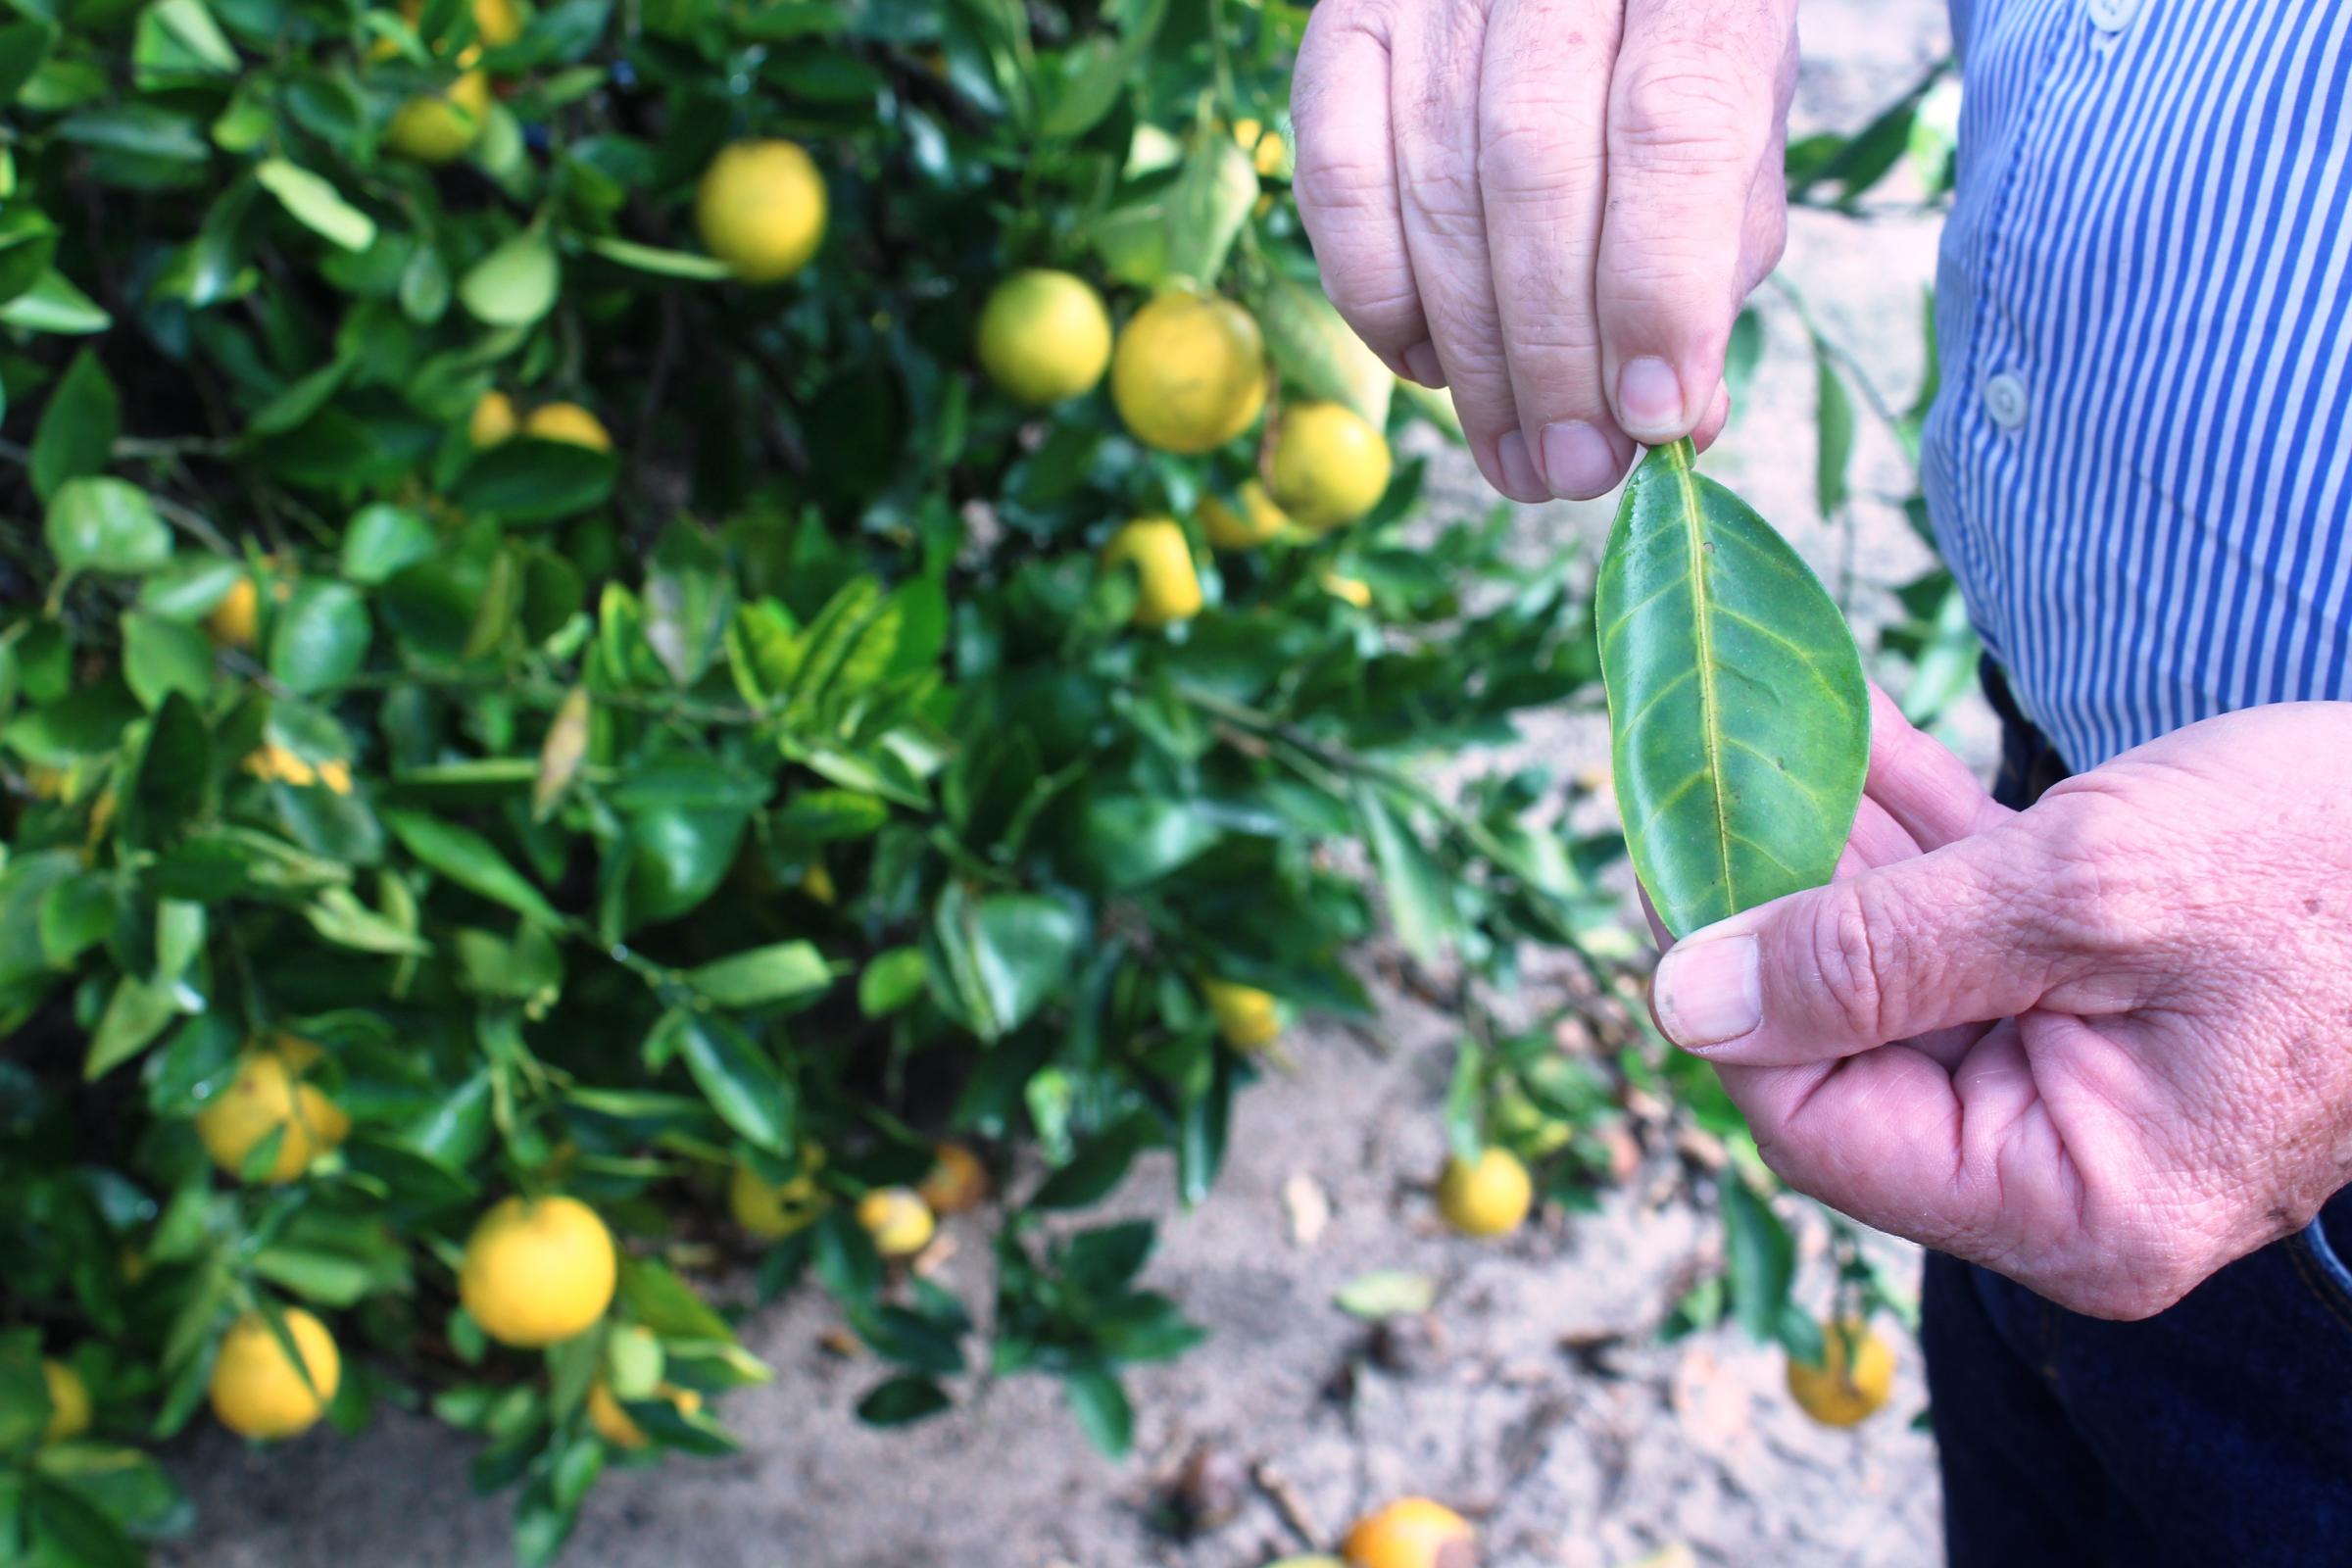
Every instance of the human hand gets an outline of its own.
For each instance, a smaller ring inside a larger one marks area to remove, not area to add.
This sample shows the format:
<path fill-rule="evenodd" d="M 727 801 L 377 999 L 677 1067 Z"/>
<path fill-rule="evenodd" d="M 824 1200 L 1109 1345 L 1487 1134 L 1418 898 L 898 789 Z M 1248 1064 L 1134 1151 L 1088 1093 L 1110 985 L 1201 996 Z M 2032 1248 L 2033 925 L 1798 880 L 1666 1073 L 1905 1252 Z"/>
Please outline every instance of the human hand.
<path fill-rule="evenodd" d="M 1490 483 L 1519 501 L 1598 496 L 1614 486 L 1642 445 L 1693 435 L 1703 450 L 1729 415 L 1723 355 L 1740 303 L 1778 262 L 1786 232 L 1782 150 L 1795 68 L 1795 0 L 1321 0 L 1311 14 L 1295 73 L 1296 196 L 1333 304 L 1391 368 L 1428 386 L 1449 386 L 1472 452 Z"/>
<path fill-rule="evenodd" d="M 1653 1010 L 1668 1037 L 1713 1063 L 1748 1118 L 1766 1161 L 1791 1185 L 1866 1222 L 1995 1269 L 2066 1306 L 2097 1316 L 2136 1319 L 2164 1308 L 2225 1264 L 2303 1226 L 2352 1172 L 2352 704 L 2295 704 L 2250 710 L 2191 726 L 2062 784 L 2022 814 L 1997 806 L 1952 754 L 1912 728 L 1881 695 L 1867 792 L 1849 851 L 1849 874 L 1697 932 L 1665 955 L 1653 983 Z"/>

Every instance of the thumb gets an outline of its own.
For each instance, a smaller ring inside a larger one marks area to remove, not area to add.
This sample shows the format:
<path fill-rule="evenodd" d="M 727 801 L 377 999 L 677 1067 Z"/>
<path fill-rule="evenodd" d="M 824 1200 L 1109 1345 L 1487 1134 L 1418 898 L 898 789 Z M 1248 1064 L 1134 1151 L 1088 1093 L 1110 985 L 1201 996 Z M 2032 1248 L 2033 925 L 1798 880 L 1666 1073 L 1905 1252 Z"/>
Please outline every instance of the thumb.
<path fill-rule="evenodd" d="M 1676 1045 L 1720 1064 L 1788 1066 L 1835 1059 L 1944 1028 L 1992 1021 L 2027 1011 L 2039 1001 L 2059 960 L 2055 928 L 2037 892 L 2051 883 L 2035 870 L 2042 858 L 2029 835 L 2008 826 L 1927 855 L 1773 902 L 1692 934 L 1666 953 L 1652 980 L 1652 1008 L 1660 1028 Z"/>

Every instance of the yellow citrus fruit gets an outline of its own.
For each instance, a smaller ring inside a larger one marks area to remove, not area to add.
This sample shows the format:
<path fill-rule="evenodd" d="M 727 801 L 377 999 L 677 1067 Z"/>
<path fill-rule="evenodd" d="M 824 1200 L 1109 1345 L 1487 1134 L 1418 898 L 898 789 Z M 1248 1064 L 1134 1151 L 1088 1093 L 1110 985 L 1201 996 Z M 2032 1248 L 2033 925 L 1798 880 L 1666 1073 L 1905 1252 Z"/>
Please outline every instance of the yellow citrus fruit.
<path fill-rule="evenodd" d="M 878 1251 L 886 1258 L 910 1257 L 930 1242 L 936 1227 L 932 1210 L 914 1191 L 900 1186 L 869 1191 L 859 1201 L 856 1210 L 858 1223 L 869 1233 Z"/>
<path fill-rule="evenodd" d="M 591 1424 L 600 1435 L 617 1447 L 630 1450 L 642 1449 L 651 1441 L 601 1378 L 592 1385 L 585 1404 Z M 700 1410 L 704 1401 L 699 1391 L 663 1384 L 655 1389 L 656 1396 L 668 1400 L 681 1414 L 691 1416 Z"/>
<path fill-rule="evenodd" d="M 782 1184 L 767 1183 L 749 1164 L 736 1164 L 730 1183 L 729 1205 L 735 1221 L 746 1231 L 764 1238 L 781 1239 L 798 1233 L 816 1220 L 830 1203 L 829 1196 L 816 1184 L 813 1173 L 822 1165 L 822 1154 L 813 1145 L 803 1148 L 802 1174 Z"/>
<path fill-rule="evenodd" d="M 316 1317 L 298 1307 L 283 1311 L 282 1323 L 299 1355 L 300 1364 L 288 1356 L 267 1319 L 257 1311 L 238 1317 L 221 1341 L 208 1390 L 213 1411 L 224 1426 L 245 1437 L 269 1440 L 289 1439 L 318 1421 L 339 1386 L 340 1358 L 331 1335 Z"/>
<path fill-rule="evenodd" d="M 1262 545 L 1280 535 L 1290 520 L 1257 480 L 1247 480 L 1237 490 L 1242 509 L 1238 514 L 1215 494 L 1204 495 L 1197 508 L 1197 517 L 1210 545 L 1220 550 L 1247 550 Z"/>
<path fill-rule="evenodd" d="M 1273 501 L 1302 527 L 1321 532 L 1354 520 L 1370 511 L 1387 491 L 1392 471 L 1392 454 L 1384 435 L 1354 411 L 1334 402 L 1307 402 L 1284 409 L 1273 435 L 1270 485 Z"/>
<path fill-rule="evenodd" d="M 251 1050 L 240 1056 L 233 1078 L 195 1118 L 197 1134 L 215 1164 L 232 1176 L 239 1175 L 250 1152 L 271 1134 L 283 1130 L 265 1179 L 274 1185 L 292 1181 L 319 1155 L 339 1146 L 350 1131 L 350 1116 L 316 1085 L 302 1081 L 307 1070 L 321 1057 L 317 1045 L 286 1036 L 270 1047 Z"/>
<path fill-rule="evenodd" d="M 43 1358 L 41 1365 L 51 1409 L 44 1435 L 44 1442 L 61 1442 L 79 1436 L 89 1429 L 92 1419 L 92 1400 L 85 1382 L 72 1366 L 52 1358 Z"/>
<path fill-rule="evenodd" d="M 1459 1514 L 1428 1498 L 1409 1496 L 1396 1500 L 1356 1521 L 1341 1547 L 1346 1560 L 1354 1568 L 1473 1568 L 1476 1541 L 1473 1529 Z"/>
<path fill-rule="evenodd" d="M 1798 1405 L 1817 1422 L 1836 1427 L 1851 1427 L 1880 1409 L 1890 1396 L 1896 1358 L 1892 1347 L 1858 1318 L 1824 1323 L 1825 1358 L 1821 1367 L 1809 1366 L 1791 1357 L 1787 1367 L 1788 1388 Z"/>
<path fill-rule="evenodd" d="M 468 438 L 476 450 L 486 450 L 511 438 L 518 429 L 518 419 L 514 403 L 505 393 L 494 389 L 484 393 L 471 410 L 467 423 Z"/>
<path fill-rule="evenodd" d="M 520 35 L 523 27 L 523 19 L 515 0 L 474 0 L 472 10 L 479 39 L 486 47 L 497 48 L 511 42 Z"/>
<path fill-rule="evenodd" d="M 1148 446 L 1181 454 L 1207 453 L 1240 435 L 1262 412 L 1266 389 L 1265 346 L 1257 323 L 1242 306 L 1221 297 L 1173 292 L 1156 297 L 1137 312 L 1117 337 L 1110 373 L 1113 402 L 1131 434 Z"/>
<path fill-rule="evenodd" d="M 999 386 L 1023 403 L 1042 406 L 1087 393 L 1101 380 L 1111 355 L 1111 323 L 1101 297 L 1086 281 L 1064 270 L 1032 270 L 1015 272 L 997 285 L 984 307 L 979 323 L 977 350 L 982 367 Z"/>
<path fill-rule="evenodd" d="M 1369 585 L 1361 579 L 1334 571 L 1327 571 L 1320 580 L 1325 591 L 1359 610 L 1371 608 L 1373 596 Z"/>
<path fill-rule="evenodd" d="M 513 1348 L 542 1347 L 570 1339 L 598 1322 L 611 1301 L 616 1282 L 616 1253 L 611 1234 L 599 1216 L 578 1200 L 558 1196 L 532 1201 L 516 1196 L 495 1204 L 480 1220 L 466 1243 L 459 1277 L 461 1301 L 487 1336 Z"/>
<path fill-rule="evenodd" d="M 576 403 L 557 402 L 538 407 L 522 420 L 521 429 L 524 434 L 543 440 L 569 443 L 605 452 L 612 451 L 611 435 L 591 412 Z"/>
<path fill-rule="evenodd" d="M 258 589 L 250 576 L 241 574 L 208 615 L 204 623 L 207 633 L 217 646 L 224 648 L 251 648 L 256 640 L 258 628 Z"/>
<path fill-rule="evenodd" d="M 801 146 L 782 139 L 737 141 L 718 152 L 698 184 L 695 207 L 697 224 L 707 248 L 741 280 L 754 283 L 775 282 L 801 270 L 816 252 L 826 229 L 827 200 L 823 180 L 813 161 Z"/>
<path fill-rule="evenodd" d="M 935 1215 L 952 1215 L 974 1208 L 986 1198 L 989 1186 L 986 1171 L 977 1155 L 967 1147 L 951 1141 L 936 1144 L 934 1167 L 916 1187 L 916 1194 Z"/>
<path fill-rule="evenodd" d="M 491 84 L 483 72 L 466 71 L 441 92 L 416 95 L 400 105 L 387 128 L 384 142 L 393 153 L 418 163 L 440 166 L 460 158 L 479 135 L 488 116 Z M 476 51 L 469 50 L 464 59 L 470 59 Z"/>
<path fill-rule="evenodd" d="M 1283 175 L 1287 172 L 1288 151 L 1283 136 L 1277 131 L 1265 129 L 1255 118 L 1242 118 L 1233 123 L 1233 136 L 1244 151 L 1251 153 L 1253 166 L 1258 175 L 1270 177 Z"/>
<path fill-rule="evenodd" d="M 1202 980 L 1202 988 L 1220 1033 L 1227 1043 L 1241 1050 L 1260 1049 L 1277 1039 L 1283 1028 L 1278 1002 L 1269 993 L 1251 986 L 1210 978 Z"/>
<path fill-rule="evenodd" d="M 1509 1234 L 1523 1223 L 1533 1202 L 1533 1185 L 1527 1168 L 1513 1153 L 1499 1148 L 1488 1148 L 1472 1161 L 1449 1156 L 1438 1183 L 1437 1198 L 1442 1214 L 1454 1229 L 1470 1237 L 1489 1238 Z"/>
<path fill-rule="evenodd" d="M 1117 531 L 1102 551 L 1103 567 L 1116 570 L 1122 564 L 1132 564 L 1138 576 L 1139 593 L 1132 618 L 1138 626 L 1156 627 L 1190 618 L 1202 608 L 1202 592 L 1189 543 L 1181 527 L 1168 517 L 1130 520 Z"/>

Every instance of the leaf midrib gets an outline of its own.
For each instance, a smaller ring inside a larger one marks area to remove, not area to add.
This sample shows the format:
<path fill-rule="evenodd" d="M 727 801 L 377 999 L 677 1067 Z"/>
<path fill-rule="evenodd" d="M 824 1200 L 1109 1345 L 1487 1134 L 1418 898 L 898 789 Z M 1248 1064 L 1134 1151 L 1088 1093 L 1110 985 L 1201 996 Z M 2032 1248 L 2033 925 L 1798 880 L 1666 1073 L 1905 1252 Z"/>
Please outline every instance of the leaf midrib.
<path fill-rule="evenodd" d="M 1692 618 L 1699 691 L 1700 733 L 1711 805 L 1716 826 L 1725 899 L 1730 909 L 1740 906 L 1733 882 L 1732 831 L 1725 795 L 1717 675 L 1713 646 L 1711 585 L 1704 567 L 1704 532 L 1694 471 L 1694 453 L 1688 440 L 1679 440 L 1666 449 L 1682 498 L 1694 613 Z"/>

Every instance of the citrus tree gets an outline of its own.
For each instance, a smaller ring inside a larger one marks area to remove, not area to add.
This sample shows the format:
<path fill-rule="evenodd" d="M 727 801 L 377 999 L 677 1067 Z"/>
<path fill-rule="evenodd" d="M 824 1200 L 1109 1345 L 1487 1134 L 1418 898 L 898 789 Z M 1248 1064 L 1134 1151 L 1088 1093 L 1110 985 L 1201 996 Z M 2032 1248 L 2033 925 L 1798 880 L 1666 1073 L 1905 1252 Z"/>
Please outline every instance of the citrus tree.
<path fill-rule="evenodd" d="M 875 1423 L 919 1419 L 985 1375 L 1047 1374 L 1105 1450 L 1129 1442 L 1121 1367 L 1182 1351 L 1198 1332 L 1147 1277 L 1152 1226 L 1082 1219 L 1145 1151 L 1166 1150 L 1186 1201 L 1213 1182 L 1233 1106 L 1298 1012 L 1366 1009 L 1348 953 L 1385 920 L 1407 954 L 1503 984 L 1530 941 L 1581 952 L 1596 998 L 1631 946 L 1601 876 L 1615 841 L 1563 836 L 1574 785 L 1519 772 L 1434 794 L 1409 763 L 1504 734 L 1515 710 L 1597 699 L 1592 640 L 1574 564 L 1508 554 L 1503 515 L 1422 516 L 1419 480 L 1447 411 L 1396 385 L 1322 302 L 1287 192 L 1282 111 L 1300 9 L 1227 0 L 1022 7 L 1005 0 L 21 0 L 0 38 L 0 1556 L 47 1565 L 131 1563 L 185 1508 L 144 1447 L 203 1419 L 265 1443 L 413 1406 L 478 1436 L 477 1483 L 515 1489 L 518 1554 L 546 1561 L 606 1466 L 726 1450 L 725 1394 L 768 1376 L 702 1285 L 748 1268 L 766 1292 L 821 1288 L 889 1370 L 858 1406 Z M 1500 1048 L 1464 1060 L 1446 1204 L 1467 1230 L 1494 1229 L 1592 1179 L 1592 1079 Z M 962 1299 L 928 1276 L 937 1221 L 992 1199 L 966 1235 L 993 1237 L 992 1299 Z"/>

